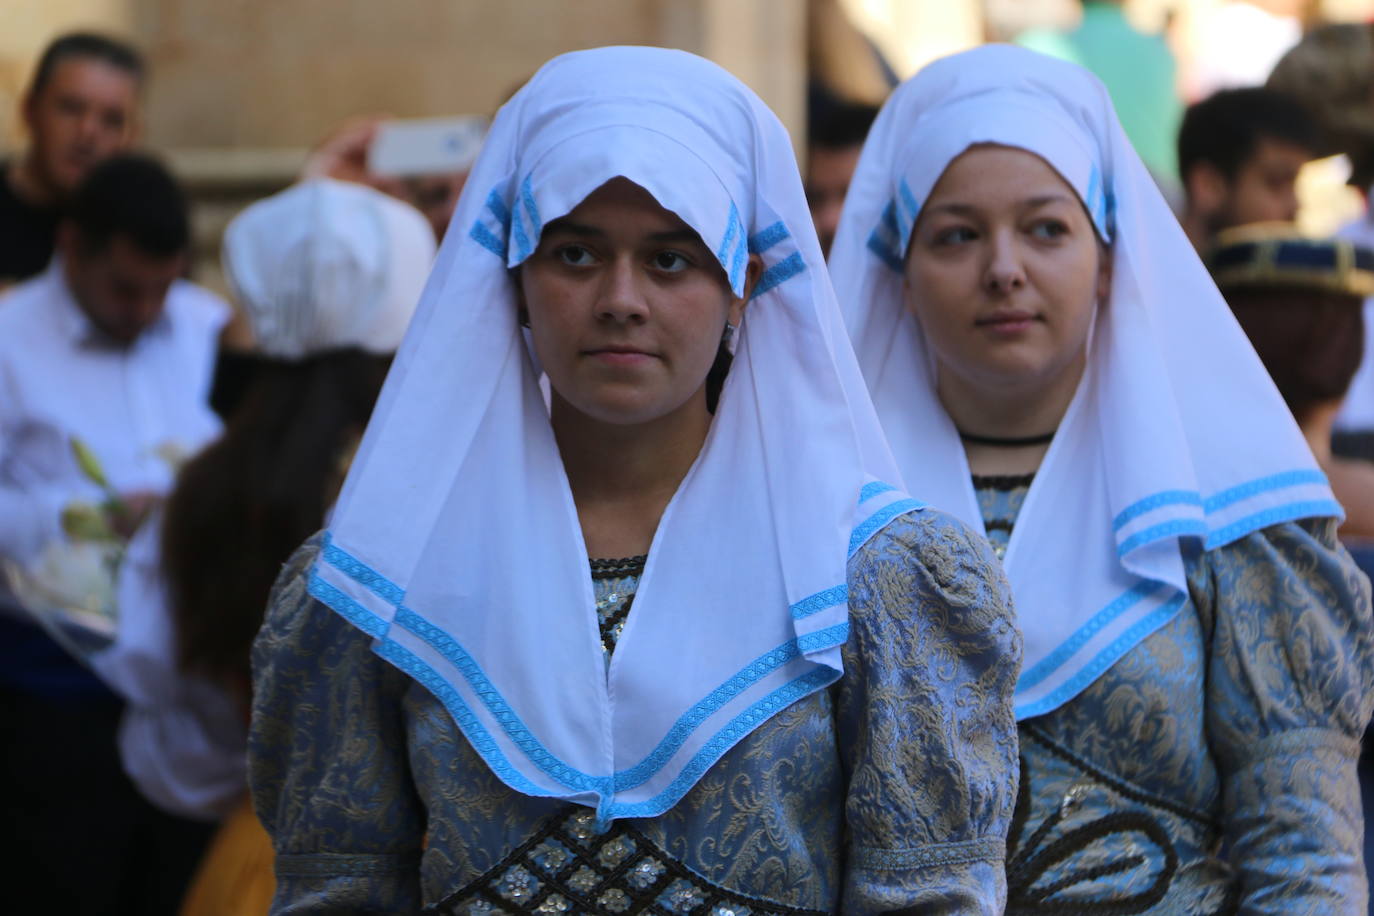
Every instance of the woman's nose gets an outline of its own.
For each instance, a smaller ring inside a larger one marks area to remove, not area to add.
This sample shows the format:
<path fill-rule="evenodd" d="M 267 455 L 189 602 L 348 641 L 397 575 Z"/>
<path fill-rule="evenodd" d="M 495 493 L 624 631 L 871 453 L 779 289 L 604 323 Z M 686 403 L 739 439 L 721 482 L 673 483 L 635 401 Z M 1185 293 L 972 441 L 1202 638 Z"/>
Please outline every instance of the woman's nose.
<path fill-rule="evenodd" d="M 641 286 L 641 273 L 630 259 L 617 259 L 607 266 L 605 279 L 597 307 L 598 317 L 607 320 L 622 322 L 642 320 L 647 316 L 648 306 L 644 291 Z"/>
<path fill-rule="evenodd" d="M 1026 282 L 1025 270 L 1019 247 L 1009 233 L 999 233 L 992 236 L 988 262 L 985 268 L 984 285 L 986 290 L 991 293 L 1005 295 L 1024 286 Z"/>

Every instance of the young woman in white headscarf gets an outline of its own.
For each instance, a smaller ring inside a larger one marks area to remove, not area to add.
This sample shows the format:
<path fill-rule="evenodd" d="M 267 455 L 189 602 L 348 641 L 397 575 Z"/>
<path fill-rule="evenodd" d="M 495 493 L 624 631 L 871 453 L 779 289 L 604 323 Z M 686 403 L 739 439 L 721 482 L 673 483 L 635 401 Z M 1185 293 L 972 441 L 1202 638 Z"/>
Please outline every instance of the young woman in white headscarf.
<path fill-rule="evenodd" d="M 1010 705 L 1020 647 L 993 552 L 962 524 L 911 499 L 889 481 L 896 472 L 844 334 L 785 130 L 755 95 L 715 65 L 679 51 L 618 47 L 565 55 L 547 64 L 497 116 L 326 532 L 299 551 L 281 578 L 256 648 L 251 764 L 257 812 L 275 840 L 278 884 L 274 912 L 613 913 L 998 913 L 1005 899 L 1003 849 L 1015 793 L 1015 728 Z"/>
<path fill-rule="evenodd" d="M 875 124 L 852 185 L 830 265 L 863 371 L 903 475 L 929 500 L 982 531 L 1003 558 L 1025 642 L 1025 665 L 1015 692 L 1022 769 L 1017 811 L 1008 843 L 1009 913 L 1356 913 L 1366 905 L 1356 764 L 1374 679 L 1369 585 L 1334 537 L 1341 511 L 1288 411 L 1123 133 L 1103 86 L 1085 70 L 1020 49 L 990 46 L 936 62 L 898 89 Z"/>

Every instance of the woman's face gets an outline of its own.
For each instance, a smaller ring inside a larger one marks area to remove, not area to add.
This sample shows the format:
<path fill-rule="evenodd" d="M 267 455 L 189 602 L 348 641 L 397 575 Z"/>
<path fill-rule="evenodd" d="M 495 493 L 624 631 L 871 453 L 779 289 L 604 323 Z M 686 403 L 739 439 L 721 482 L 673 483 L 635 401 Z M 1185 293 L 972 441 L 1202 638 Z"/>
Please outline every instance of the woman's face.
<path fill-rule="evenodd" d="M 989 396 L 1008 389 L 1046 388 L 1069 372 L 1081 372 L 1086 341 L 1096 303 L 1107 297 L 1110 264 L 1077 193 L 1040 157 L 1022 150 L 999 146 L 977 146 L 953 160 L 934 187 L 916 222 L 905 265 L 905 303 L 919 319 L 936 358 L 943 386 L 952 373 L 962 385 Z"/>
<path fill-rule="evenodd" d="M 519 284 L 535 350 L 556 396 L 576 410 L 603 423 L 634 424 L 654 421 L 685 407 L 705 409 L 705 380 L 717 354 L 727 320 L 738 326 L 745 302 L 732 294 L 724 271 L 695 231 L 638 185 L 617 177 L 601 187 L 565 216 L 544 227 L 538 248 L 521 267 Z"/>

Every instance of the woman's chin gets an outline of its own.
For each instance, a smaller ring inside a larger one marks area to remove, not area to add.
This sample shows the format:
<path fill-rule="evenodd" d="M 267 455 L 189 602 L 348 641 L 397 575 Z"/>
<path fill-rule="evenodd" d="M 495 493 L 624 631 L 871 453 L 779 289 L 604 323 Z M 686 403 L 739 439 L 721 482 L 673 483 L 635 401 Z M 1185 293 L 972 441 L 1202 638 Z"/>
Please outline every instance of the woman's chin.
<path fill-rule="evenodd" d="M 603 392 L 596 396 L 584 397 L 568 401 L 575 411 L 593 421 L 609 425 L 630 426 L 645 424 L 662 418 L 673 412 L 674 408 L 646 392 L 620 392 Z"/>
<path fill-rule="evenodd" d="M 1058 354 L 1030 351 L 1024 348 L 1002 348 L 995 351 L 984 353 L 982 359 L 971 361 L 960 374 L 975 382 L 978 387 L 990 390 L 1025 389 L 1039 388 L 1051 383 L 1063 372 L 1072 371 L 1074 360 Z"/>

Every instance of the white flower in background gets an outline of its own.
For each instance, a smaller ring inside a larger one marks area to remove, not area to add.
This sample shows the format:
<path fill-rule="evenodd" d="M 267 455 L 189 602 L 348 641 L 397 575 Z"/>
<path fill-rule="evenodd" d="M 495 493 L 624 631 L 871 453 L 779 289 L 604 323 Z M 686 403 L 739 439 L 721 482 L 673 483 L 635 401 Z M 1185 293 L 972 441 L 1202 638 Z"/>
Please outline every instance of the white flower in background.
<path fill-rule="evenodd" d="M 10 587 L 18 601 L 61 644 L 80 659 L 105 647 L 114 639 L 117 629 L 116 574 L 125 546 L 117 541 L 73 541 L 57 540 L 48 544 L 36 562 L 26 566 L 5 562 L 4 571 Z"/>
<path fill-rule="evenodd" d="M 120 567 L 128 542 L 112 522 L 129 511 L 109 482 L 97 456 L 80 440 L 73 437 L 69 443 L 71 453 L 83 475 L 103 491 L 105 498 L 101 503 L 74 501 L 63 507 L 61 520 L 63 536 L 48 543 L 36 560 L 25 566 L 6 562 L 3 570 L 18 601 L 62 644 L 80 658 L 107 645 L 116 633 L 118 613 L 116 590 Z"/>
<path fill-rule="evenodd" d="M 82 476 L 101 491 L 94 501 L 74 500 L 62 508 L 61 518 L 62 536 L 47 544 L 37 559 L 25 566 L 3 561 L 1 570 L 22 606 L 74 655 L 83 659 L 108 647 L 116 635 L 119 615 L 117 592 L 121 566 L 132 535 L 153 508 L 146 500 L 129 500 L 114 488 L 95 452 L 75 436 L 65 443 Z M 190 455 L 182 444 L 170 439 L 156 447 L 155 453 L 175 474 Z"/>
<path fill-rule="evenodd" d="M 81 616 L 85 624 L 112 631 L 116 613 L 114 574 L 123 546 L 115 543 L 93 541 L 51 542 L 43 553 L 32 577 L 32 586 L 40 592 L 37 597 Z"/>

